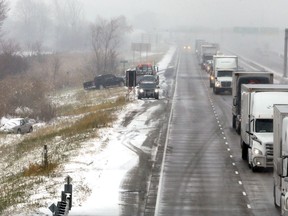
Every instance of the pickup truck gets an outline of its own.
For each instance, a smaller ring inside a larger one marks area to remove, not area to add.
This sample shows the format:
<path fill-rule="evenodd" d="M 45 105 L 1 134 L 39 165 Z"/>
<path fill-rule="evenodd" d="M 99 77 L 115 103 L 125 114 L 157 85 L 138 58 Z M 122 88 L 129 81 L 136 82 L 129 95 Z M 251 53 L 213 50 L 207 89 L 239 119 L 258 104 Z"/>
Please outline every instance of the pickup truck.
<path fill-rule="evenodd" d="M 96 76 L 93 81 L 88 81 L 83 83 L 83 86 L 85 90 L 96 89 L 102 89 L 111 87 L 124 86 L 124 82 L 125 84 L 124 78 L 115 76 L 114 74 L 105 74 L 97 76 Z"/>

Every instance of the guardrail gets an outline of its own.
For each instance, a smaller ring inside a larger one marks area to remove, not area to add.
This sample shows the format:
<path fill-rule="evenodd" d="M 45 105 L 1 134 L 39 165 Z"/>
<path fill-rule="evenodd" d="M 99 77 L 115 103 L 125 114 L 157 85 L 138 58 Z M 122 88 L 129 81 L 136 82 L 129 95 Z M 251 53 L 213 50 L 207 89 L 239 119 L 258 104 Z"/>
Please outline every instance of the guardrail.
<path fill-rule="evenodd" d="M 72 178 L 68 175 L 65 179 L 65 181 L 68 183 L 64 184 L 64 191 L 61 192 L 61 201 L 58 201 L 57 203 L 57 207 L 54 203 L 49 207 L 50 211 L 54 214 L 51 216 L 67 216 L 72 207 L 72 186 L 71 181 L 72 183 Z"/>

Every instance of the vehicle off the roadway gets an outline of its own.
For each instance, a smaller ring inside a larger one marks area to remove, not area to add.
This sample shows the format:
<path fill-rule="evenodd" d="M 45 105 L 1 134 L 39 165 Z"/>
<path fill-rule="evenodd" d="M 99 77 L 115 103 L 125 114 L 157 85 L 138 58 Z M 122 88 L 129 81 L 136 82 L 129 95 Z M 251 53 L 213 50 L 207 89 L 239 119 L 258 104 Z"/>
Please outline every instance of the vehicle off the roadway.
<path fill-rule="evenodd" d="M 88 81 L 83 83 L 83 86 L 85 90 L 96 89 L 101 89 L 113 87 L 124 86 L 125 81 L 123 77 L 118 77 L 113 74 L 104 74 L 102 75 L 96 76 L 93 81 Z"/>
<path fill-rule="evenodd" d="M 20 134 L 29 133 L 33 131 L 33 124 L 28 120 L 30 119 L 24 118 L 13 118 L 8 120 L 1 126 L 0 131 L 2 131 L 8 133 L 15 133 Z"/>

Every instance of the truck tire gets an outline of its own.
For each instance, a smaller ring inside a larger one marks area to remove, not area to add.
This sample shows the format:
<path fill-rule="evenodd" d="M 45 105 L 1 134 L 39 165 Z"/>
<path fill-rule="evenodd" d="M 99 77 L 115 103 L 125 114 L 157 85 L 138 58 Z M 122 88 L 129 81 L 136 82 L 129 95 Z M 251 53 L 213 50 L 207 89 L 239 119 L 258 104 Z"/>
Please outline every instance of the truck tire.
<path fill-rule="evenodd" d="M 243 160 L 247 160 L 248 152 L 248 148 L 246 144 L 242 141 L 242 138 L 240 141 L 242 152 L 242 158 Z"/>
<path fill-rule="evenodd" d="M 99 85 L 99 90 L 103 90 L 104 88 L 104 86 L 103 85 Z"/>
<path fill-rule="evenodd" d="M 240 136 L 241 128 L 240 123 L 236 118 L 235 125 L 235 129 L 238 135 L 239 134 Z"/>
<path fill-rule="evenodd" d="M 280 206 L 277 205 L 276 199 L 276 195 L 275 182 L 273 188 L 273 193 L 274 205 L 278 210 Z"/>
<path fill-rule="evenodd" d="M 234 115 L 232 115 L 232 128 L 234 128 L 235 130 L 236 126 L 236 116 Z"/>
<path fill-rule="evenodd" d="M 210 88 L 214 87 L 213 86 L 213 85 L 210 79 L 209 80 L 210 84 Z"/>
<path fill-rule="evenodd" d="M 217 88 L 214 87 L 213 90 L 214 94 L 217 95 L 219 93 Z"/>

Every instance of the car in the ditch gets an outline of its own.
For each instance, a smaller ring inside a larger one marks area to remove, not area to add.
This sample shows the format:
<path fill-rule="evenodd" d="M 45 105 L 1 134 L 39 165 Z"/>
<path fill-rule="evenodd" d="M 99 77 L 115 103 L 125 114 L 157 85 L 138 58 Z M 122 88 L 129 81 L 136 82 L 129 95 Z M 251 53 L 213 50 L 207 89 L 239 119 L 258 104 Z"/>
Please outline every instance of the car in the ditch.
<path fill-rule="evenodd" d="M 9 133 L 15 133 L 20 134 L 29 133 L 33 131 L 33 125 L 29 120 L 28 118 L 13 118 L 8 120 L 2 125 L 0 129 L 2 132 Z"/>
<path fill-rule="evenodd" d="M 159 99 L 159 87 L 156 82 L 147 81 L 143 82 L 145 81 L 141 82 L 140 82 L 138 86 L 138 99 L 146 98 L 150 98 Z"/>
<path fill-rule="evenodd" d="M 125 82 L 124 78 L 122 77 L 117 76 L 113 74 L 103 74 L 95 77 L 93 81 L 88 81 L 83 83 L 83 86 L 85 90 L 97 89 L 101 89 L 115 87 L 121 86 L 120 87 L 124 86 Z"/>

